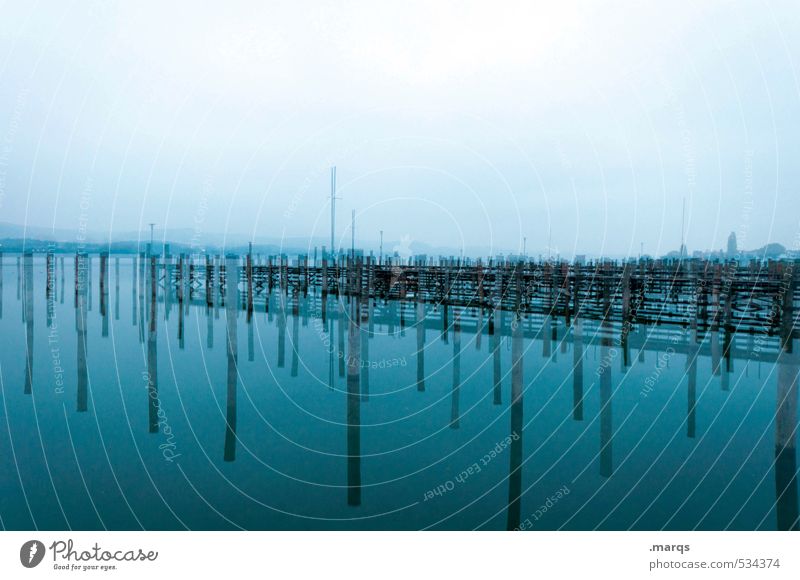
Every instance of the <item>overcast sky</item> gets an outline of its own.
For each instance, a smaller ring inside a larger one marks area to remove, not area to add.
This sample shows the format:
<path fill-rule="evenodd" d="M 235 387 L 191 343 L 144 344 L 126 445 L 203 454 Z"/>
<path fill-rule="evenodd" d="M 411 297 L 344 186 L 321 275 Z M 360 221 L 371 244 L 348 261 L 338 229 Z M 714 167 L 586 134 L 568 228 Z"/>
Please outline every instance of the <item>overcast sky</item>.
<path fill-rule="evenodd" d="M 329 237 L 329 166 L 339 167 L 338 235 L 349 241 L 350 210 L 357 210 L 357 239 L 366 243 L 384 236 L 439 245 L 516 250 L 527 236 L 528 253 L 545 252 L 549 232 L 559 253 L 619 254 L 662 253 L 679 247 L 682 197 L 686 197 L 688 249 L 722 248 L 732 230 L 746 249 L 774 241 L 794 247 L 800 226 L 800 13 L 795 2 L 649 2 L 345 2 L 79 2 L 3 2 L 0 23 L 0 221 L 57 228 L 108 231 L 138 230 L 150 221 L 176 228 L 275 237 Z"/>

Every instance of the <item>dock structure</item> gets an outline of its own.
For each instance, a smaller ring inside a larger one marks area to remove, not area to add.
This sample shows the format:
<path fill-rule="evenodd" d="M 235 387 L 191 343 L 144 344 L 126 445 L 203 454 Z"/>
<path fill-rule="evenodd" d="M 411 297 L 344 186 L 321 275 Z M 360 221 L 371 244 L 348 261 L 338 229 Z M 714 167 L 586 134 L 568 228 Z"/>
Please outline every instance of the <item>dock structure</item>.
<path fill-rule="evenodd" d="M 627 327 L 633 324 L 656 325 L 677 325 L 697 330 L 778 335 L 786 328 L 798 337 L 797 309 L 792 306 L 800 299 L 800 261 L 781 260 L 746 264 L 701 260 L 599 261 L 585 264 L 549 261 L 447 258 L 435 259 L 412 257 L 402 263 L 396 259 L 379 262 L 358 252 L 354 255 L 327 255 L 312 263 L 305 254 L 294 259 L 284 255 L 261 258 L 250 253 L 223 261 L 209 256 L 182 256 L 178 268 L 170 268 L 167 259 L 157 258 L 162 290 L 183 306 L 194 300 L 209 306 L 225 301 L 229 264 L 236 263 L 236 284 L 242 298 L 237 306 L 251 316 L 254 310 L 270 310 L 269 294 L 276 288 L 289 299 L 309 293 L 350 297 L 436 304 L 443 307 L 478 309 L 491 329 L 506 312 L 545 315 L 552 324 L 561 319 L 570 327 L 575 318 L 612 321 Z M 363 275 L 354 276 L 357 268 Z"/>

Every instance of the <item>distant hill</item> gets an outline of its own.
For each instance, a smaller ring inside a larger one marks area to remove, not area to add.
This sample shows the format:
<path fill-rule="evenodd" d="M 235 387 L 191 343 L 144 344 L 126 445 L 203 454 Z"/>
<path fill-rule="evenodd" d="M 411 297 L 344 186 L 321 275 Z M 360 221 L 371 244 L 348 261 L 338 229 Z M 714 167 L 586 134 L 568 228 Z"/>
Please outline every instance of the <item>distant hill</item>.
<path fill-rule="evenodd" d="M 738 255 L 739 259 L 745 261 L 753 259 L 775 259 L 787 256 L 789 252 L 786 247 L 779 243 L 769 243 L 761 247 L 750 250 L 739 250 Z M 696 251 L 691 254 L 691 257 L 726 259 L 729 256 L 725 250 L 716 250 Z M 676 259 L 680 257 L 679 251 L 672 251 L 664 255 L 665 258 L 671 258 Z"/>
<path fill-rule="evenodd" d="M 145 251 L 147 246 L 146 242 L 127 241 L 107 243 L 58 242 L 46 239 L 36 239 L 2 238 L 0 242 L 0 251 L 8 253 L 18 253 L 28 250 L 37 253 L 43 253 L 49 251 L 56 253 L 75 253 L 79 251 L 93 253 L 107 251 L 112 253 L 129 254 L 134 254 Z M 245 254 L 249 246 L 245 244 L 223 247 L 213 246 L 201 248 L 187 244 L 177 243 L 169 243 L 169 250 L 172 255 L 177 255 L 181 253 L 200 253 L 204 251 L 214 254 L 231 253 Z M 308 247 L 288 246 L 283 247 L 267 244 L 253 244 L 253 251 L 262 254 L 302 254 L 310 252 Z M 160 253 L 163 248 L 161 242 L 156 242 L 156 251 Z M 310 253 L 314 253 L 312 247 Z"/>
<path fill-rule="evenodd" d="M 786 247 L 778 243 L 770 243 L 757 249 L 748 251 L 741 253 L 749 257 L 757 257 L 776 258 L 786 254 L 787 252 Z"/>
<path fill-rule="evenodd" d="M 16 224 L 0 222 L 0 250 L 7 252 L 19 252 L 25 249 L 44 252 L 50 246 L 51 251 L 73 253 L 79 249 L 90 252 L 109 251 L 124 253 L 134 253 L 145 250 L 150 238 L 149 228 L 145 233 L 124 230 L 101 233 L 97 231 L 85 231 L 58 229 L 35 226 L 24 227 Z M 165 241 L 170 245 L 172 255 L 184 252 L 199 253 L 205 251 L 213 253 L 245 253 L 251 240 L 255 251 L 262 254 L 313 254 L 315 246 L 320 250 L 330 244 L 328 237 L 292 237 L 280 238 L 265 236 L 255 236 L 252 240 L 247 235 L 197 231 L 191 228 L 154 228 L 153 236 L 155 248 L 160 252 Z M 449 256 L 486 256 L 490 249 L 478 246 L 462 248 L 434 246 L 420 241 L 405 238 L 400 240 L 384 240 L 383 249 L 386 256 L 396 253 L 402 257 L 414 255 Z M 380 244 L 378 240 L 357 240 L 357 247 L 367 252 L 380 253 Z M 343 247 L 349 247 L 349 238 Z"/>

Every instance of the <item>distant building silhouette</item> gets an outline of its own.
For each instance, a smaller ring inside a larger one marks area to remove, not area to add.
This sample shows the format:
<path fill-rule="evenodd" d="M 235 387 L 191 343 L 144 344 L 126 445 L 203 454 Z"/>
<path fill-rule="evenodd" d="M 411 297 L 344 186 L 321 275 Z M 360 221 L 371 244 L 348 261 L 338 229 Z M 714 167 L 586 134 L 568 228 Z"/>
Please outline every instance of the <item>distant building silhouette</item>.
<path fill-rule="evenodd" d="M 728 238 L 727 247 L 727 258 L 733 258 L 737 255 L 738 251 L 737 244 L 737 240 L 735 232 L 731 232 Z"/>

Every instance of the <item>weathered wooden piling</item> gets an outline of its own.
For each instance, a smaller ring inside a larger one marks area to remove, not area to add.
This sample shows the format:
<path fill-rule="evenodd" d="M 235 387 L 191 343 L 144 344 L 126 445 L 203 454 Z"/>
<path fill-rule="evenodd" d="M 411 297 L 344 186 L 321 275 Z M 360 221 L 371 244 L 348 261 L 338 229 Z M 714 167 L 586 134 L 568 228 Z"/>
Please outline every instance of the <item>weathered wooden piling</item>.
<path fill-rule="evenodd" d="M 321 277 L 322 290 L 323 296 L 327 295 L 328 291 L 328 262 L 327 255 L 325 251 L 325 247 L 323 245 L 322 252 L 322 272 Z"/>
<path fill-rule="evenodd" d="M 495 319 L 499 311 L 496 307 L 490 314 L 489 325 L 490 347 L 492 351 L 493 365 L 493 404 L 498 405 L 502 404 L 502 383 L 501 358 L 502 320 L 499 329 L 495 327 Z"/>
<path fill-rule="evenodd" d="M 522 463 L 524 431 L 523 402 L 524 391 L 523 386 L 524 379 L 523 372 L 523 327 L 520 314 L 516 312 L 511 324 L 512 329 L 511 398 L 511 419 L 509 459 L 509 482 L 507 524 L 507 530 L 514 530 L 519 529 L 521 521 L 522 478 Z"/>
<path fill-rule="evenodd" d="M 100 304 L 100 312 L 102 319 L 102 336 L 107 338 L 109 329 L 108 322 L 108 297 L 109 295 L 108 280 L 109 273 L 108 268 L 108 252 L 101 252 L 100 257 L 100 280 L 99 284 Z"/>
<path fill-rule="evenodd" d="M 138 271 L 137 258 L 134 254 L 131 259 L 131 303 L 132 323 L 133 327 L 137 325 L 137 274 Z"/>
<path fill-rule="evenodd" d="M 115 320 L 119 320 L 120 314 L 120 261 L 118 256 L 116 256 L 114 264 L 115 278 L 115 295 L 114 318 Z"/>
<path fill-rule="evenodd" d="M 457 310 L 454 314 L 453 325 L 453 345 L 452 368 L 451 414 L 449 428 L 456 429 L 460 427 L 460 400 L 461 378 L 461 349 L 460 314 Z"/>
<path fill-rule="evenodd" d="M 300 327 L 299 323 L 300 319 L 299 310 L 300 290 L 296 289 L 293 294 L 292 317 L 292 334 L 291 338 L 292 354 L 290 377 L 297 377 L 299 370 L 299 353 Z"/>
<path fill-rule="evenodd" d="M 417 391 L 425 391 L 425 364 L 424 360 L 425 350 L 425 334 L 426 336 L 425 320 L 426 316 L 425 305 L 420 294 L 416 303 L 416 363 Z"/>
<path fill-rule="evenodd" d="M 149 264 L 149 278 L 148 307 L 149 319 L 147 337 L 147 362 L 148 396 L 148 433 L 158 433 L 160 424 L 159 412 L 160 408 L 160 403 L 158 387 L 158 377 L 157 320 L 157 293 L 158 279 L 157 256 L 148 256 Z"/>
<path fill-rule="evenodd" d="M 584 376 L 583 365 L 584 354 L 583 335 L 583 322 L 580 317 L 576 317 L 572 325 L 573 335 L 573 409 L 572 415 L 574 420 L 579 421 L 583 421 Z"/>
<path fill-rule="evenodd" d="M 76 303 L 75 307 L 77 346 L 77 390 L 76 411 L 85 413 L 88 409 L 88 378 L 87 355 L 88 348 L 87 341 L 87 300 L 88 282 L 86 278 L 85 254 L 77 253 L 75 257 L 76 287 Z"/>
<path fill-rule="evenodd" d="M 283 368 L 285 364 L 286 324 L 286 295 L 280 291 L 277 298 L 278 302 L 277 324 L 278 332 L 278 342 L 277 346 L 278 350 L 277 363 L 278 368 Z"/>
<path fill-rule="evenodd" d="M 225 286 L 227 374 L 226 389 L 226 413 L 223 458 L 225 462 L 233 462 L 236 457 L 237 398 L 238 374 L 238 335 L 237 310 L 239 287 L 239 260 L 237 256 L 227 255 L 225 263 L 226 286 Z"/>
<path fill-rule="evenodd" d="M 34 370 L 33 365 L 34 333 L 34 297 L 33 255 L 31 251 L 26 251 L 23 256 L 24 264 L 24 304 L 23 309 L 26 328 L 26 340 L 25 349 L 26 357 L 24 387 L 24 394 L 32 394 L 33 374 Z"/>
<path fill-rule="evenodd" d="M 253 270 L 252 253 L 248 253 L 246 256 L 245 268 L 246 280 L 247 315 L 248 321 L 252 318 L 254 296 L 253 291 Z"/>
<path fill-rule="evenodd" d="M 205 293 L 206 305 L 208 309 L 212 309 L 214 300 L 213 285 L 214 276 L 213 267 L 213 262 L 210 254 L 205 254 Z"/>
<path fill-rule="evenodd" d="M 687 376 L 687 437 L 693 439 L 696 435 L 697 375 L 697 371 L 699 351 L 699 345 L 697 341 L 697 330 L 695 328 L 690 331 L 690 336 L 687 351 L 685 372 Z"/>
<path fill-rule="evenodd" d="M 60 303 L 62 304 L 64 303 L 65 283 L 64 257 L 62 255 L 59 260 L 60 282 L 60 291 L 59 295 Z M 2 282 L 0 282 L 0 290 L 2 287 Z M 1 317 L 1 311 L 0 314 Z"/>
<path fill-rule="evenodd" d="M 357 506 L 361 504 L 361 404 L 360 379 L 361 355 L 359 300 L 351 300 L 348 327 L 347 374 L 347 503 L 351 506 Z"/>
<path fill-rule="evenodd" d="M 777 362 L 777 382 L 775 422 L 775 478 L 777 530 L 800 530 L 800 517 L 798 509 L 798 486 L 796 442 L 798 425 L 798 377 L 800 373 L 800 355 L 793 346 L 792 330 L 789 325 L 782 328 L 781 346 Z M 784 306 L 789 309 L 782 314 L 792 317 L 791 300 L 784 295 Z"/>
<path fill-rule="evenodd" d="M 52 299 L 55 283 L 54 279 L 55 277 L 55 262 L 53 253 L 49 251 L 46 254 L 46 299 L 48 302 Z"/>
<path fill-rule="evenodd" d="M 600 342 L 601 365 L 598 369 L 599 376 L 600 408 L 600 476 L 609 477 L 613 474 L 613 436 L 612 413 L 612 376 L 611 353 L 612 343 L 610 335 L 611 315 L 611 288 L 612 282 L 608 274 L 609 268 L 607 263 L 604 267 L 602 297 L 604 314 L 601 323 L 602 331 Z"/>

